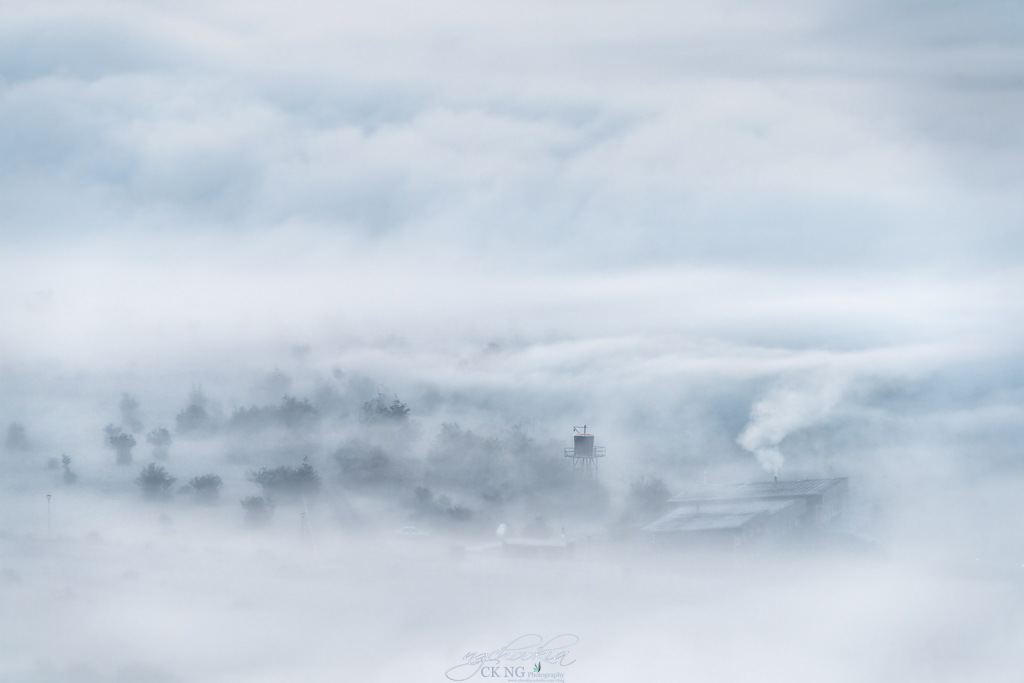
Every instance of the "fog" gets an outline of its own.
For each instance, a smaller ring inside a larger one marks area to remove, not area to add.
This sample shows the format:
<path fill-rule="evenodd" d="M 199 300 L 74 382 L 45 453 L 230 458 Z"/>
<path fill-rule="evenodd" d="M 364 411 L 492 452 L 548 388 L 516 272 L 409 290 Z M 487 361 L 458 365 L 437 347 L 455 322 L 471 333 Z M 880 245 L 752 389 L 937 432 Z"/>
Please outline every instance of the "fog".
<path fill-rule="evenodd" d="M 690 2 L 384 2 L 229 3 L 5 2 L 0 11 L 0 682 L 535 680 L 852 681 L 1012 681 L 1024 667 L 1024 409 L 1022 219 L 1024 14 L 1014 3 Z M 669 497 L 731 484 L 849 478 L 841 515 L 826 523 L 730 546 L 662 542 L 648 526 L 673 510 Z M 563 454 L 583 424 L 606 452 L 591 478 Z"/>

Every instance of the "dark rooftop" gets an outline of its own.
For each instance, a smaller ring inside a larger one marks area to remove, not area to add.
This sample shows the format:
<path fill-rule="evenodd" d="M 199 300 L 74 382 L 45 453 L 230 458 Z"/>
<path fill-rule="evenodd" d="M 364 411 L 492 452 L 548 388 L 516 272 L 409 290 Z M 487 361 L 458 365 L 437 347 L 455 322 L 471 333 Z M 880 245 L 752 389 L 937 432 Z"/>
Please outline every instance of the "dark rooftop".
<path fill-rule="evenodd" d="M 819 495 L 837 486 L 845 487 L 848 479 L 844 478 L 741 483 L 691 491 L 677 495 L 669 500 L 673 503 L 684 503 L 697 500 L 728 500 L 778 498 L 789 498 Z"/>
<path fill-rule="evenodd" d="M 793 506 L 800 506 L 798 512 L 802 512 L 804 503 L 800 501 L 788 500 L 760 500 L 762 501 L 718 502 L 699 505 L 685 505 L 677 509 L 643 528 L 646 532 L 678 532 L 738 529 L 754 519 L 763 515 L 773 515 Z"/>

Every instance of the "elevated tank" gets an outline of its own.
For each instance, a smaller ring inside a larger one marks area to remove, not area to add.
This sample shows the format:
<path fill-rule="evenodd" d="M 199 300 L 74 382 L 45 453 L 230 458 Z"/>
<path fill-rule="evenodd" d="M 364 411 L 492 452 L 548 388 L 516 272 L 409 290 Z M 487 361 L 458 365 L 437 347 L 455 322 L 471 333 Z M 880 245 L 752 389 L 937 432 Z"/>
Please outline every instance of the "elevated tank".
<path fill-rule="evenodd" d="M 578 433 L 574 435 L 574 453 L 576 458 L 586 458 L 594 456 L 594 434 L 580 434 Z"/>

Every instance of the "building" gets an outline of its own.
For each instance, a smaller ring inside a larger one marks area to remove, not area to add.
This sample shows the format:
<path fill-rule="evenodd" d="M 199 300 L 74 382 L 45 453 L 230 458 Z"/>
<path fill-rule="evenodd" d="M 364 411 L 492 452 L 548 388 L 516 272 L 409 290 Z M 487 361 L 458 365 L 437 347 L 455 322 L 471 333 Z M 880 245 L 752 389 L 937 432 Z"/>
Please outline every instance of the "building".
<path fill-rule="evenodd" d="M 676 509 L 643 528 L 656 542 L 730 546 L 744 545 L 756 540 L 766 540 L 781 537 L 800 527 L 824 525 L 840 515 L 847 488 L 847 478 L 791 481 L 753 482 L 700 490 L 675 496 L 668 501 Z"/>
<path fill-rule="evenodd" d="M 643 528 L 657 543 L 728 547 L 748 544 L 754 540 L 776 538 L 784 535 L 798 526 L 805 512 L 805 503 L 801 500 L 785 500 L 714 501 L 683 504 L 665 516 Z"/>
<path fill-rule="evenodd" d="M 680 505 L 718 501 L 786 500 L 802 500 L 805 505 L 804 517 L 802 521 L 814 524 L 826 523 L 840 515 L 848 486 L 847 478 L 843 478 L 761 482 L 754 482 L 730 485 L 681 494 L 669 499 L 671 504 Z"/>

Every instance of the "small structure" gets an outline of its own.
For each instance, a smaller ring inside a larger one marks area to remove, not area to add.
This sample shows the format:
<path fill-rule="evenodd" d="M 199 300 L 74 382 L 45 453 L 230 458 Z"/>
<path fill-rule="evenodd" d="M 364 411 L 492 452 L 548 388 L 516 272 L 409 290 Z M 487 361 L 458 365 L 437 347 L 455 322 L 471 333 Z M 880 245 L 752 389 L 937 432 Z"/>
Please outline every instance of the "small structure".
<path fill-rule="evenodd" d="M 597 459 L 605 457 L 606 453 L 604 447 L 595 446 L 595 435 L 586 431 L 587 427 L 585 425 L 581 427 L 574 426 L 573 447 L 564 449 L 564 457 L 572 458 L 574 470 L 579 469 L 588 477 L 597 478 L 598 474 Z"/>

